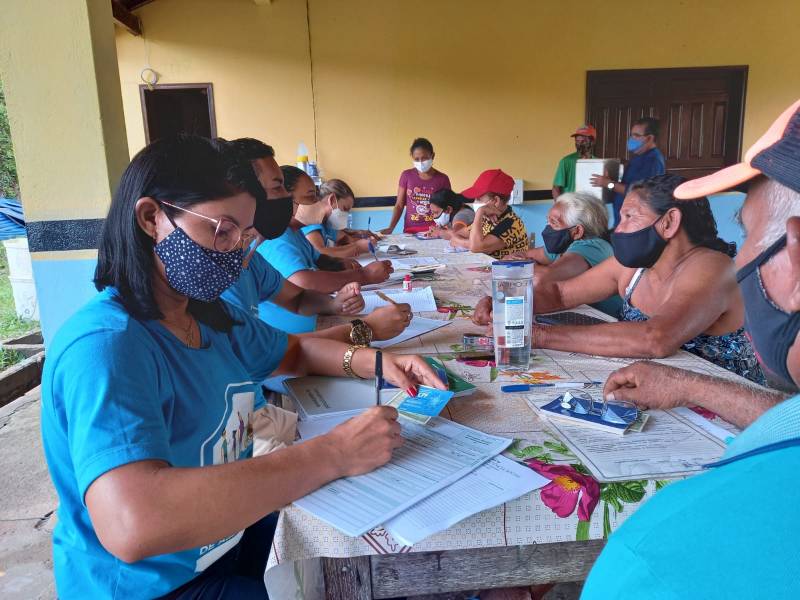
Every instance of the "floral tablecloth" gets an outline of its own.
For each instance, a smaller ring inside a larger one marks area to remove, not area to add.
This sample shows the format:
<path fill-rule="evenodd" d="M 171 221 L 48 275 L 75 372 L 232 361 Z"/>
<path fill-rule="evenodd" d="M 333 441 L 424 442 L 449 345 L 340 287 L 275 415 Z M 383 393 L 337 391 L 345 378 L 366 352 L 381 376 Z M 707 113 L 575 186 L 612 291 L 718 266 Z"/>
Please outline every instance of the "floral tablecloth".
<path fill-rule="evenodd" d="M 432 285 L 439 310 L 422 316 L 451 320 L 452 324 L 390 348 L 395 352 L 437 355 L 450 369 L 479 387 L 473 395 L 451 400 L 442 416 L 483 431 L 516 439 L 506 456 L 523 462 L 551 481 L 545 487 L 497 507 L 475 515 L 409 548 L 399 543 L 380 527 L 359 538 L 351 538 L 292 505 L 282 511 L 264 579 L 272 598 L 324 598 L 320 557 L 346 557 L 376 554 L 439 551 L 605 538 L 645 501 L 668 482 L 638 480 L 600 484 L 537 415 L 530 405 L 553 397 L 553 391 L 540 391 L 526 395 L 501 393 L 500 386 L 509 382 L 537 383 L 558 380 L 604 381 L 611 372 L 634 361 L 538 349 L 527 373 L 507 372 L 497 369 L 492 361 L 457 362 L 454 352 L 461 349 L 460 342 L 464 333 L 481 331 L 468 319 L 477 300 L 491 292 L 490 258 L 484 255 L 445 252 L 446 242 L 394 235 L 391 241 L 418 250 L 420 256 L 433 256 L 447 267 L 426 279 L 415 279 L 414 286 Z M 684 351 L 660 362 L 728 378 L 737 376 Z M 710 413 L 703 416 L 734 432 L 733 428 Z M 588 306 L 577 310 L 603 318 L 609 318 Z M 341 322 L 334 318 L 322 318 L 319 327 Z"/>

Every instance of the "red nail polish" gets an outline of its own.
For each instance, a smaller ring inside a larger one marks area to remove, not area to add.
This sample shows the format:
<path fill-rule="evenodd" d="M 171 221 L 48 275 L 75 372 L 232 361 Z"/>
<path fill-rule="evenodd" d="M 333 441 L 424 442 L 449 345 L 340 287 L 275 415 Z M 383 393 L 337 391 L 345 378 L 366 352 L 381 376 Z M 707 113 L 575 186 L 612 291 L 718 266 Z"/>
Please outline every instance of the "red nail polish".
<path fill-rule="evenodd" d="M 412 386 L 406 389 L 407 396 L 408 395 L 412 397 L 416 397 L 418 392 L 416 386 Z"/>

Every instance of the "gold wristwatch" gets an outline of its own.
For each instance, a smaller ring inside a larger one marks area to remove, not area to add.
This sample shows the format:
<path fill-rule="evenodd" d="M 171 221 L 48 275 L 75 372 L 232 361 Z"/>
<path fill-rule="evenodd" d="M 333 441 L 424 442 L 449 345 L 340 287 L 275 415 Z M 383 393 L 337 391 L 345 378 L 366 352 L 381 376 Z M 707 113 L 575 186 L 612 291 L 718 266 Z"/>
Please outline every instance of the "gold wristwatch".
<path fill-rule="evenodd" d="M 351 322 L 350 340 L 353 345 L 363 347 L 369 347 L 373 339 L 373 330 L 362 320 L 356 319 Z"/>
<path fill-rule="evenodd" d="M 343 357 L 343 371 L 348 377 L 355 378 L 363 379 L 354 372 L 352 368 L 352 360 L 355 352 L 360 349 L 365 348 L 365 346 L 359 345 L 350 345 L 346 351 Z"/>

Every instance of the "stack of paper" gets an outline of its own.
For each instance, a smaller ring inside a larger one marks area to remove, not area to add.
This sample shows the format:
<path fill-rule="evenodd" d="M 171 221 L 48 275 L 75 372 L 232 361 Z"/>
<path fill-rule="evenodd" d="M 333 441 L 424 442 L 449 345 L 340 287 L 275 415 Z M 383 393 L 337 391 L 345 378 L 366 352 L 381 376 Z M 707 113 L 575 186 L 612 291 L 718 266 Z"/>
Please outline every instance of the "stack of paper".
<path fill-rule="evenodd" d="M 501 452 L 511 443 L 510 439 L 491 435 L 436 417 L 426 426 L 406 420 L 401 421 L 404 445 L 396 450 L 390 462 L 368 474 L 335 480 L 294 503 L 298 506 L 350 536 L 357 537 L 393 518 L 414 505 L 465 476 Z"/>

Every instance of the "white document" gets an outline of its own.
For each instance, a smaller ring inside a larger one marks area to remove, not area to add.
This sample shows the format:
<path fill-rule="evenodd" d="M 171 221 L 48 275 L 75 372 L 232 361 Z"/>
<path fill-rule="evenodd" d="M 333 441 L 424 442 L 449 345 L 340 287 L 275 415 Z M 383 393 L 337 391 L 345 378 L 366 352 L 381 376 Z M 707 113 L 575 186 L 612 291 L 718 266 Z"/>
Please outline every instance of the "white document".
<path fill-rule="evenodd" d="M 375 405 L 375 379 L 362 380 L 344 377 L 307 376 L 288 379 L 283 383 L 294 404 L 301 421 L 325 418 L 337 415 L 347 415 L 352 416 L 359 413 L 365 409 Z M 380 390 L 381 403 L 387 403 L 397 392 L 396 388 Z"/>
<path fill-rule="evenodd" d="M 394 258 L 390 259 L 392 267 L 395 271 L 406 270 L 410 270 L 416 267 L 430 266 L 439 264 L 439 261 L 430 256 L 410 256 L 412 257 L 398 258 Z"/>
<path fill-rule="evenodd" d="M 502 451 L 511 443 L 510 439 L 491 435 L 436 417 L 425 426 L 404 419 L 400 420 L 404 445 L 396 450 L 390 462 L 368 474 L 336 480 L 299 500 L 294 504 L 350 536 L 357 537 L 385 522 L 434 493 L 460 479 Z"/>
<path fill-rule="evenodd" d="M 547 484 L 549 480 L 526 466 L 502 456 L 496 456 L 456 482 L 428 497 L 384 524 L 384 528 L 397 540 L 406 545 L 410 546 L 475 514 L 515 499 Z"/>
<path fill-rule="evenodd" d="M 327 433 L 335 427 L 353 417 L 358 413 L 352 414 L 341 414 L 332 416 L 297 422 L 297 431 L 300 435 L 301 441 L 306 441 Z"/>
<path fill-rule="evenodd" d="M 405 292 L 401 289 L 385 289 L 380 291 L 393 300 L 398 303 L 406 303 L 410 305 L 412 312 L 435 312 L 437 308 L 431 286 L 415 289 L 410 292 Z M 390 304 L 379 297 L 375 291 L 367 291 L 362 293 L 365 303 L 365 307 L 361 314 L 369 314 L 377 308 Z"/>
<path fill-rule="evenodd" d="M 549 424 L 598 481 L 609 482 L 636 479 L 664 479 L 680 477 L 703 470 L 703 466 L 719 459 L 726 449 L 725 442 L 699 427 L 683 416 L 672 411 L 651 410 L 649 419 L 643 431 L 626 433 L 623 437 L 613 433 L 608 433 L 580 425 L 571 425 L 557 420 L 548 420 Z"/>
<path fill-rule="evenodd" d="M 371 346 L 375 348 L 384 348 L 407 341 L 408 340 L 425 334 L 453 323 L 452 320 L 433 319 L 416 316 L 412 319 L 408 327 L 399 335 L 388 340 L 378 341 L 372 342 Z"/>
<path fill-rule="evenodd" d="M 727 444 L 735 438 L 737 433 L 728 430 L 710 421 L 687 407 L 679 407 L 672 409 L 674 413 L 684 417 L 689 421 L 716 437 L 722 440 Z"/>

